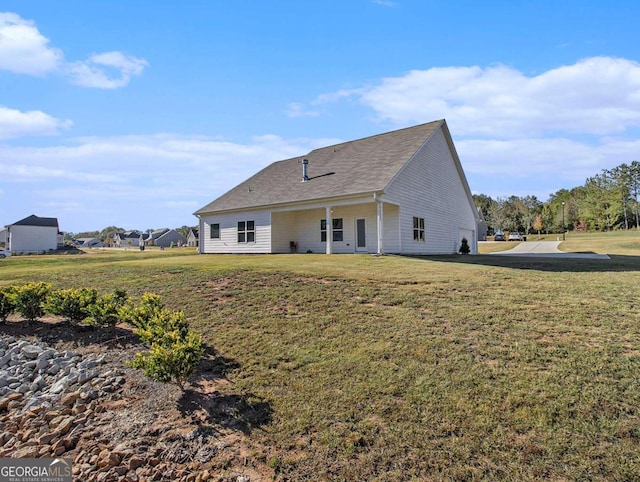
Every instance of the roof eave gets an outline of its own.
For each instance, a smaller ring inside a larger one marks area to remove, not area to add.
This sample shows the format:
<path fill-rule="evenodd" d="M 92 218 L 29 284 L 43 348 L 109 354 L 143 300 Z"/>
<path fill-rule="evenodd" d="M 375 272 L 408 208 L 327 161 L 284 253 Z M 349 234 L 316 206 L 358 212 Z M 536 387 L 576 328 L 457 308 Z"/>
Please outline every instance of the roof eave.
<path fill-rule="evenodd" d="M 276 203 L 261 205 L 247 206 L 234 208 L 214 210 L 199 210 L 193 213 L 195 216 L 199 216 L 217 214 L 227 214 L 235 212 L 243 212 L 257 210 L 263 210 L 284 209 L 299 206 L 302 208 L 316 204 L 322 204 L 337 203 L 369 196 L 373 197 L 373 194 L 384 194 L 384 189 L 376 189 L 340 196 L 335 196 L 316 198 L 305 200 Z"/>

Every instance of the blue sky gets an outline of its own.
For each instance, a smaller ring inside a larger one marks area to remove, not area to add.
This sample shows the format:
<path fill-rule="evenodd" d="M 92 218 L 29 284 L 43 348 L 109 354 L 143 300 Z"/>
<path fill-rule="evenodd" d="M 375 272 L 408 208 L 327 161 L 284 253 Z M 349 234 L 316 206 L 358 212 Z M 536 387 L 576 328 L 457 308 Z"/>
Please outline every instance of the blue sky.
<path fill-rule="evenodd" d="M 474 1 L 382 0 L 301 1 L 125 0 L 97 1 L 4 0 L 0 6 L 0 226 L 33 214 L 58 218 L 63 231 L 98 230 L 110 225 L 139 230 L 197 224 L 192 213 L 271 162 L 307 153 L 311 149 L 443 118 L 447 120 L 472 191 L 495 197 L 532 194 L 544 201 L 557 190 L 582 185 L 588 176 L 640 157 L 640 3 L 634 1 Z"/>

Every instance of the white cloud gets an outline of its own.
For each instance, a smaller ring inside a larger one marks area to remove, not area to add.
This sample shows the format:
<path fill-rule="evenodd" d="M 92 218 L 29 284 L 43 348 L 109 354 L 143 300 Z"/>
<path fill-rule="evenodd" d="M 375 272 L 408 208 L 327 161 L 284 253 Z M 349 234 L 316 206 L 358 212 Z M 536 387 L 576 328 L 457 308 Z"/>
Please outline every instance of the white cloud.
<path fill-rule="evenodd" d="M 338 139 L 286 139 L 273 135 L 258 136 L 245 143 L 231 142 L 223 139 L 172 134 L 158 134 L 147 136 L 91 137 L 72 140 L 68 145 L 43 147 L 23 147 L 0 144 L 0 168 L 3 184 L 9 191 L 7 197 L 24 199 L 20 204 L 0 205 L 0 221 L 12 222 L 30 213 L 49 213 L 61 219 L 61 229 L 73 231 L 97 229 L 113 224 L 127 228 L 172 227 L 195 223 L 193 212 L 272 162 L 304 154 L 317 147 L 337 143 Z"/>
<path fill-rule="evenodd" d="M 501 65 L 484 69 L 472 68 L 431 69 L 427 71 L 414 71 L 404 77 L 384 80 L 383 85 L 372 89 L 362 97 L 362 102 L 375 110 L 381 118 L 411 121 L 424 120 L 426 116 L 452 118 L 460 135 L 485 135 L 502 138 L 526 136 L 557 132 L 599 135 L 621 131 L 640 122 L 640 99 L 635 98 L 640 90 L 640 64 L 623 59 L 591 58 L 569 66 L 551 70 L 535 77 L 527 77 L 519 71 Z"/>
<path fill-rule="evenodd" d="M 91 55 L 87 60 L 70 62 L 66 61 L 61 50 L 51 46 L 49 39 L 41 34 L 33 21 L 22 19 L 18 14 L 7 12 L 0 12 L 0 69 L 19 74 L 41 76 L 51 73 L 58 73 L 69 77 L 74 84 L 84 87 L 110 89 L 126 86 L 132 77 L 140 75 L 148 64 L 146 60 L 126 55 L 117 51 L 113 51 Z"/>
<path fill-rule="evenodd" d="M 67 65 L 66 69 L 74 84 L 84 87 L 110 89 L 119 88 L 127 85 L 132 76 L 140 75 L 144 69 L 149 64 L 146 60 L 124 55 L 120 52 L 114 51 L 101 54 L 92 55 L 89 59 L 83 62 L 75 62 Z"/>
<path fill-rule="evenodd" d="M 1 106 L 0 107 L 0 139 L 7 139 L 28 136 L 53 135 L 58 134 L 60 130 L 70 127 L 72 123 L 70 120 L 63 120 L 52 117 L 41 111 L 29 111 L 25 112 Z"/>
<path fill-rule="evenodd" d="M 49 40 L 40 33 L 32 21 L 25 20 L 16 14 L 0 12 L 0 69 L 16 73 L 40 76 L 56 70 L 63 59 L 63 55 L 61 51 L 49 45 Z"/>
<path fill-rule="evenodd" d="M 599 171 L 598 166 L 608 161 L 612 145 L 604 144 L 594 146 L 583 142 L 567 139 L 554 139 L 532 138 L 527 139 L 493 140 L 463 140 L 456 142 L 456 148 L 464 162 L 465 170 L 470 173 L 478 173 L 514 177 L 534 177 L 549 173 L 564 179 L 577 177 L 581 181 L 588 175 L 593 174 Z M 621 149 L 620 155 L 629 155 L 632 151 L 632 147 L 628 145 L 626 149 Z"/>
<path fill-rule="evenodd" d="M 343 100 L 348 101 L 355 97 L 360 97 L 368 91 L 368 88 L 364 87 L 363 88 L 343 89 L 334 92 L 322 94 L 317 97 L 311 104 L 314 105 L 318 105 L 337 102 Z"/>
<path fill-rule="evenodd" d="M 291 118 L 312 117 L 318 117 L 322 114 L 318 110 L 310 109 L 305 108 L 302 103 L 290 103 L 286 111 L 287 116 Z"/>
<path fill-rule="evenodd" d="M 533 194 L 545 201 L 550 194 L 562 188 L 569 189 L 583 184 L 588 177 L 600 173 L 602 169 L 609 169 L 638 158 L 640 150 L 640 140 L 613 137 L 596 139 L 544 138 L 516 139 L 465 139 L 456 141 L 456 146 L 472 190 L 477 193 L 482 193 L 495 197 L 509 195 L 518 195 L 523 196 Z"/>
<path fill-rule="evenodd" d="M 328 113 L 331 104 L 358 103 L 371 109 L 380 122 L 396 128 L 443 118 L 447 120 L 472 189 L 488 194 L 506 192 L 513 194 L 542 192 L 546 186 L 569 188 L 582 184 L 586 178 L 601 171 L 638 158 L 640 150 L 640 63 L 632 60 L 608 57 L 591 57 L 532 76 L 506 65 L 436 67 L 424 70 L 412 70 L 403 75 L 385 78 L 373 84 L 319 95 L 308 105 L 322 105 Z"/>
<path fill-rule="evenodd" d="M 336 102 L 348 98 L 354 99 L 375 111 L 379 119 L 401 125 L 424 122 L 445 117 L 457 135 L 496 138 L 514 138 L 563 133 L 570 134 L 604 135 L 624 131 L 629 128 L 640 125 L 640 63 L 631 60 L 607 57 L 594 57 L 582 60 L 572 65 L 559 67 L 535 76 L 529 76 L 518 70 L 504 65 L 461 67 L 436 67 L 425 70 L 413 70 L 401 76 L 385 78 L 377 85 L 318 96 L 312 103 Z"/>
<path fill-rule="evenodd" d="M 396 2 L 389 0 L 373 0 L 373 3 L 387 7 L 395 7 L 398 5 L 397 2 Z"/>

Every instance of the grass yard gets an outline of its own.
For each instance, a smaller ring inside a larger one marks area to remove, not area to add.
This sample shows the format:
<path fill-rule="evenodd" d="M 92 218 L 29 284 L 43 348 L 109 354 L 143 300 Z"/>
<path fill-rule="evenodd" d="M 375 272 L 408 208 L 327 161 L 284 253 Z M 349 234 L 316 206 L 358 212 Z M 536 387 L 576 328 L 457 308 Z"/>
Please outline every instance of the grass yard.
<path fill-rule="evenodd" d="M 220 396 L 242 396 L 256 409 L 245 438 L 249 463 L 269 464 L 276 480 L 564 480 L 640 480 L 640 237 L 636 232 L 623 235 L 569 237 L 560 249 L 610 253 L 612 260 L 571 260 L 477 256 L 411 257 L 352 255 L 197 256 L 192 249 L 134 252 L 104 250 L 77 256 L 14 257 L 0 261 L 0 285 L 49 280 L 55 288 L 91 286 L 108 292 L 118 286 L 134 296 L 146 291 L 159 292 L 171 309 L 181 309 L 225 363 L 228 383 L 220 385 Z"/>

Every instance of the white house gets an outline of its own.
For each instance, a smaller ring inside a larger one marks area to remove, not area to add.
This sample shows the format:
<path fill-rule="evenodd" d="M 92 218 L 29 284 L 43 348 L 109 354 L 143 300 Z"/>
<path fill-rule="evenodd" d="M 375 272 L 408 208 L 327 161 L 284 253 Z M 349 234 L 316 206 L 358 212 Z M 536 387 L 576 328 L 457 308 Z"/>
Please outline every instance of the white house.
<path fill-rule="evenodd" d="M 189 231 L 187 238 L 187 246 L 192 247 L 196 247 L 198 246 L 199 234 L 199 229 L 197 228 L 191 228 Z"/>
<path fill-rule="evenodd" d="M 55 250 L 61 245 L 62 237 L 59 232 L 58 222 L 57 218 L 48 218 L 31 215 L 15 223 L 5 226 L 7 234 L 7 249 L 16 254 L 41 253 Z"/>
<path fill-rule="evenodd" d="M 194 213 L 199 219 L 199 253 L 284 253 L 295 252 L 352 253 L 449 254 L 458 252 L 463 238 L 467 239 L 472 253 L 477 253 L 477 227 L 480 219 L 446 122 L 440 120 L 315 150 L 304 156 L 276 162 L 272 164 Z"/>
<path fill-rule="evenodd" d="M 140 243 L 140 237 L 143 236 L 139 231 L 127 231 L 123 233 L 115 232 L 113 239 L 113 243 L 115 247 L 134 247 L 138 248 Z"/>

